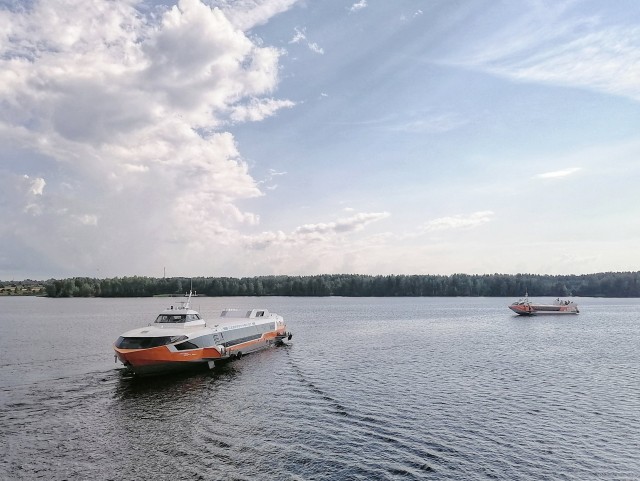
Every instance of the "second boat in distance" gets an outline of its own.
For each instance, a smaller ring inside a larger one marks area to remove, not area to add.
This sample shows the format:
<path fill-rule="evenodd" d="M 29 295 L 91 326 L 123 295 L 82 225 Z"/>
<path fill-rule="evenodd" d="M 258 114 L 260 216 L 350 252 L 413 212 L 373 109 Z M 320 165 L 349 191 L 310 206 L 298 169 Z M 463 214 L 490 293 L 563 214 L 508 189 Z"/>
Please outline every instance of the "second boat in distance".
<path fill-rule="evenodd" d="M 530 301 L 527 293 L 524 298 L 517 301 L 508 306 L 512 311 L 520 315 L 529 316 L 543 314 L 578 314 L 579 312 L 578 306 L 573 301 L 565 300 L 558 298 L 550 304 L 543 304 Z"/>

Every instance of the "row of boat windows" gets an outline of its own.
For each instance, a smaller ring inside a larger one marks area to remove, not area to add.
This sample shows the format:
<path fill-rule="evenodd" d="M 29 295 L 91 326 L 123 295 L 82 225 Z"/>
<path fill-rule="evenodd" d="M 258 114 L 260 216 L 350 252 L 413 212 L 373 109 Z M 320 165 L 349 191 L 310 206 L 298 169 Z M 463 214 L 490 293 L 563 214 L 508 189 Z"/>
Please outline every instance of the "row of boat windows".
<path fill-rule="evenodd" d="M 234 346 L 235 345 L 254 340 L 261 338 L 262 334 L 256 334 L 248 336 L 241 338 L 240 338 L 225 342 L 222 344 L 226 347 Z"/>
<path fill-rule="evenodd" d="M 116 343 L 116 347 L 122 349 L 147 349 L 166 345 L 176 341 L 175 337 L 166 336 L 160 337 L 119 337 Z M 175 345 L 177 350 L 191 350 L 211 346 L 212 344 L 207 345 L 202 342 L 202 338 L 190 340 Z M 261 334 L 254 334 L 221 343 L 226 347 L 233 346 L 242 343 L 258 339 L 261 337 Z"/>
<path fill-rule="evenodd" d="M 210 334 L 191 339 L 175 345 L 177 350 L 187 350 L 213 346 L 216 344 L 221 344 L 227 347 L 261 338 L 262 333 L 275 330 L 275 323 L 261 324 L 263 325 L 252 326 L 226 331 L 224 334 L 220 333 L 221 338 L 217 339 Z M 187 336 L 162 336 L 158 337 L 119 337 L 116 343 L 116 348 L 127 349 L 145 349 L 162 346 L 173 343 L 185 338 Z"/>
<path fill-rule="evenodd" d="M 180 314 L 182 315 L 174 314 L 160 314 L 155 321 L 155 323 L 182 323 L 191 321 L 200 320 L 201 318 L 199 314 Z"/>
<path fill-rule="evenodd" d="M 275 330 L 275 322 L 270 323 L 260 324 L 237 328 L 231 328 L 219 334 L 223 340 L 228 340 L 236 338 L 242 338 L 256 334 L 258 334 L 258 336 L 263 333 Z"/>
<path fill-rule="evenodd" d="M 253 334 L 246 336 L 220 343 L 224 346 L 228 347 L 258 339 L 262 337 L 262 334 Z M 187 350 L 196 349 L 208 346 L 198 345 L 202 342 L 197 342 L 198 340 L 202 340 L 202 338 L 198 338 L 190 341 L 186 341 L 175 345 L 176 350 Z"/>
<path fill-rule="evenodd" d="M 175 337 L 169 336 L 164 336 L 160 337 L 119 337 L 115 344 L 117 348 L 126 349 L 146 349 L 166 345 L 176 341 Z"/>

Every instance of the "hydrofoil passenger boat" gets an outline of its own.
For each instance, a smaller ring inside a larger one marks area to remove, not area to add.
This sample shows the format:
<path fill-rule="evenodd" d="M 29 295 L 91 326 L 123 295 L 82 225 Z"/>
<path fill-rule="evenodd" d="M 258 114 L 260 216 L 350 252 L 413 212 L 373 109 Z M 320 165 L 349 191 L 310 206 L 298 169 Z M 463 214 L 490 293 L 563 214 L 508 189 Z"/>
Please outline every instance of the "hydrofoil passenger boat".
<path fill-rule="evenodd" d="M 526 293 L 524 298 L 517 301 L 508 306 L 512 311 L 520 315 L 529 316 L 543 314 L 578 314 L 579 312 L 578 306 L 573 301 L 565 300 L 558 298 L 550 304 L 543 304 L 531 302 L 528 297 L 528 293 Z"/>
<path fill-rule="evenodd" d="M 281 343 L 292 338 L 282 317 L 265 309 L 253 309 L 249 310 L 229 309 L 223 310 L 219 318 L 213 321 L 205 321 L 198 312 L 190 308 L 191 291 L 186 300 L 161 312 L 152 324 L 123 333 L 114 343 L 115 357 L 136 374 L 143 375 L 179 370 L 204 365 L 213 370 L 217 362 L 239 358 L 246 354 Z"/>

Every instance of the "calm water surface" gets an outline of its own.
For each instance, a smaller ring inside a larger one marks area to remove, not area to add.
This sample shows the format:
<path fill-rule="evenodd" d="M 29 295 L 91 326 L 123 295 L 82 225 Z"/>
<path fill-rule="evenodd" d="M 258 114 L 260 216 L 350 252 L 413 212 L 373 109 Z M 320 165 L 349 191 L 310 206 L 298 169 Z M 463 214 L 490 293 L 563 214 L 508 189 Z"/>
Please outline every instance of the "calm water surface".
<path fill-rule="evenodd" d="M 506 308 L 511 298 L 408 298 L 404 299 L 276 298 L 197 298 L 193 304 L 206 317 L 217 316 L 224 307 L 264 307 L 284 316 L 295 335 L 290 345 L 253 354 L 210 372 L 140 380 L 129 377 L 113 359 L 111 344 L 122 332 L 148 323 L 167 303 L 166 299 L 80 299 L 0 298 L 0 480 L 123 480 L 136 479 L 179 480 L 425 480 L 639 480 L 640 472 L 640 299 L 579 299 L 579 316 L 517 317 Z"/>

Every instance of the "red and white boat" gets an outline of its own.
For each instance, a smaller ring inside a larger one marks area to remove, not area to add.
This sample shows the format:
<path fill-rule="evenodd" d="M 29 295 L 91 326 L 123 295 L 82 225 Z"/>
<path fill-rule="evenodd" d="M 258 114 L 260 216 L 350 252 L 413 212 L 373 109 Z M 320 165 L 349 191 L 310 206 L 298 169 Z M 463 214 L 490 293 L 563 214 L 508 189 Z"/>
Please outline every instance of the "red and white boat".
<path fill-rule="evenodd" d="M 236 309 L 227 309 L 222 312 L 219 318 L 213 321 L 205 321 L 198 312 L 190 308 L 191 292 L 186 300 L 170 307 L 159 314 L 154 322 L 145 327 L 134 329 L 123 334 L 114 342 L 115 357 L 134 373 L 141 375 L 154 374 L 200 366 L 205 366 L 213 370 L 217 362 L 239 358 L 244 355 L 291 339 L 292 335 L 288 330 L 282 317 L 265 309 L 240 310 Z"/>
<path fill-rule="evenodd" d="M 520 315 L 527 316 L 545 314 L 578 314 L 579 312 L 578 306 L 572 301 L 558 298 L 550 304 L 541 304 L 530 301 L 527 293 L 525 297 L 515 302 L 508 306 L 512 311 Z"/>

